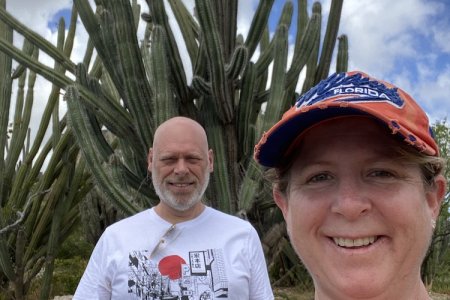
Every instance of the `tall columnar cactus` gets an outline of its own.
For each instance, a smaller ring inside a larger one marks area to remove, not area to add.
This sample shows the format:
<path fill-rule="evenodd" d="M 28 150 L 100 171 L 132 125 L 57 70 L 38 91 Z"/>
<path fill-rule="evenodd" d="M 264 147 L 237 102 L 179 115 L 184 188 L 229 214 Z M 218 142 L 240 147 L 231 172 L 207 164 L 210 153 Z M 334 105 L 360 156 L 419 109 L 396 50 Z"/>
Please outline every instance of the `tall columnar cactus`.
<path fill-rule="evenodd" d="M 0 119 L 0 151 L 4 159 L 0 160 L 0 291 L 6 291 L 8 299 L 24 299 L 34 277 L 45 267 L 40 299 L 48 299 L 55 257 L 61 244 L 71 232 L 79 217 L 77 204 L 92 187 L 90 176 L 86 171 L 84 158 L 79 158 L 79 148 L 71 131 L 66 125 L 66 118 L 58 115 L 59 87 L 54 86 L 48 100 L 35 138 L 30 140 L 30 118 L 33 106 L 36 72 L 27 69 L 24 64 L 19 65 L 13 73 L 11 56 L 0 52 L 0 104 L 1 108 Z M 74 10 L 68 36 L 64 37 L 65 29 L 64 20 L 60 21 L 58 43 L 53 50 L 62 57 L 68 57 L 71 52 L 77 15 Z M 36 63 L 39 50 L 30 39 L 25 39 L 22 51 L 22 56 Z M 2 43 L 12 44 L 12 25 L 0 20 L 0 32 Z M 63 75 L 67 65 L 60 60 L 56 60 L 52 73 Z M 17 95 L 14 107 L 11 97 L 13 80 L 18 80 Z M 51 120 L 53 135 L 48 141 L 44 141 L 44 135 L 50 125 Z M 0 1 L 0 12 L 5 15 L 5 1 Z M 9 111 L 13 111 L 13 119 L 9 120 Z M 7 133 L 8 123 L 10 128 Z"/>
<path fill-rule="evenodd" d="M 267 245 L 275 245 L 274 240 L 283 240 L 279 251 L 267 251 L 270 269 L 287 271 L 298 260 L 288 246 L 284 231 L 280 230 L 281 216 L 275 208 L 269 192 L 269 187 L 262 179 L 263 170 L 252 161 L 253 146 L 264 130 L 270 127 L 295 100 L 300 72 L 307 66 L 305 85 L 312 85 L 329 73 L 330 63 L 335 46 L 343 0 L 333 0 L 325 37 L 321 39 L 321 3 L 314 3 L 312 14 L 308 14 L 307 0 L 298 0 L 297 28 L 292 64 L 288 65 L 289 46 L 288 41 L 294 6 L 291 1 L 287 1 L 272 39 L 269 34 L 268 21 L 274 0 L 260 0 L 246 38 L 237 35 L 237 0 L 195 0 L 195 14 L 188 11 L 181 0 L 147 0 L 148 12 L 142 15 L 147 26 L 143 42 L 140 46 L 135 32 L 140 8 L 134 0 L 97 0 L 95 12 L 87 0 L 74 0 L 74 4 L 90 38 L 84 62 L 71 62 L 68 55 L 22 25 L 4 10 L 0 10 L 0 18 L 34 45 L 54 59 L 62 67 L 76 76 L 75 81 L 56 69 L 46 67 L 24 51 L 14 48 L 6 38 L 0 39 L 0 50 L 64 90 L 68 107 L 68 131 L 73 132 L 98 189 L 124 214 L 131 214 L 157 202 L 147 175 L 146 155 L 156 126 L 173 115 L 184 115 L 195 119 L 205 126 L 211 146 L 215 153 L 215 168 L 205 201 L 220 210 L 245 217 L 252 221 Z M 188 82 L 177 43 L 175 39 L 166 14 L 167 4 L 171 8 L 180 27 L 193 70 L 193 80 Z M 347 55 L 339 55 L 338 70 L 346 70 Z M 341 38 L 339 53 L 347 53 L 347 39 Z M 97 55 L 95 61 L 88 67 L 94 50 Z M 60 209 L 57 201 L 51 209 Z M 105 136 L 104 128 L 108 130 L 109 138 Z M 284 274 L 276 273 L 279 279 Z M 324 47 L 320 50 L 321 40 Z"/>

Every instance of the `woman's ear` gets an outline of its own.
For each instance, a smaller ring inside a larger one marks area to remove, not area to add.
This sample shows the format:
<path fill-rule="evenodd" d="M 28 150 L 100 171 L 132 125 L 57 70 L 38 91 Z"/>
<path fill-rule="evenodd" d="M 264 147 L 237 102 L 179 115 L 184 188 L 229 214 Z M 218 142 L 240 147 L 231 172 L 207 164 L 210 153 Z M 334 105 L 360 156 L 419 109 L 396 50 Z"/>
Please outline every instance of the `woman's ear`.
<path fill-rule="evenodd" d="M 434 180 L 434 187 L 430 190 L 427 193 L 427 203 L 431 211 L 433 219 L 436 220 L 438 217 L 440 210 L 441 205 L 446 193 L 447 189 L 447 183 L 445 177 L 442 175 L 438 175 Z"/>
<path fill-rule="evenodd" d="M 282 212 L 285 219 L 286 219 L 288 212 L 288 202 L 286 197 L 284 193 L 279 190 L 277 185 L 275 184 L 273 187 L 273 197 L 275 202 Z"/>

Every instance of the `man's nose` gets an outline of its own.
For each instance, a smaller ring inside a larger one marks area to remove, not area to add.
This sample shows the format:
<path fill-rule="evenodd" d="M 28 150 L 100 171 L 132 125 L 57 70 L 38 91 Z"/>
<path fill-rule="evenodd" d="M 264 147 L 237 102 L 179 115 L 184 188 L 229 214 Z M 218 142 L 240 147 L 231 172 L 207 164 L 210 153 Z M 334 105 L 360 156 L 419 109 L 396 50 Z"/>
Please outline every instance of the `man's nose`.
<path fill-rule="evenodd" d="M 180 175 L 184 175 L 188 173 L 189 171 L 186 161 L 183 159 L 178 159 L 174 169 L 175 174 Z"/>
<path fill-rule="evenodd" d="M 343 216 L 349 220 L 354 220 L 361 216 L 366 214 L 370 211 L 372 207 L 372 203 L 370 198 L 364 190 L 363 184 L 358 182 L 357 180 L 341 180 L 338 185 L 338 189 L 331 207 L 332 212 Z"/>

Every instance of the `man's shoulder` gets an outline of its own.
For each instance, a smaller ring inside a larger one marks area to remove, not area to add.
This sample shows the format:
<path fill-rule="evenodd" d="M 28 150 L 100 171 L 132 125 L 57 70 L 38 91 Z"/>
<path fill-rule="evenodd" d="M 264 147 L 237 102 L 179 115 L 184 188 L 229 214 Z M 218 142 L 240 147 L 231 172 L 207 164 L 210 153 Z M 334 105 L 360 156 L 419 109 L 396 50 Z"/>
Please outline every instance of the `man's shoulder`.
<path fill-rule="evenodd" d="M 113 231 L 120 230 L 124 228 L 132 227 L 141 226 L 149 221 L 150 217 L 150 209 L 146 209 L 133 215 L 120 220 L 110 225 L 107 229 L 109 231 Z"/>
<path fill-rule="evenodd" d="M 251 223 L 250 222 L 235 215 L 231 215 L 213 208 L 209 207 L 210 212 L 212 216 L 213 216 L 215 220 L 219 220 L 223 222 L 227 222 L 228 224 L 239 225 L 245 227 L 252 227 Z"/>

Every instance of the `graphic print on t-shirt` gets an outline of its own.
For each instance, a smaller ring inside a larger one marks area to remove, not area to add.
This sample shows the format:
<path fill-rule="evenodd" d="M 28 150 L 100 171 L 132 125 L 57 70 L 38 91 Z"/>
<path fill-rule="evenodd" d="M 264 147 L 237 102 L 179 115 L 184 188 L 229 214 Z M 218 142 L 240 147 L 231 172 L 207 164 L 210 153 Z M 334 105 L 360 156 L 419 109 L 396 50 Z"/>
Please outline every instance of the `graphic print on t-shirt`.
<path fill-rule="evenodd" d="M 133 299 L 162 300 L 209 300 L 218 298 L 223 299 L 228 299 L 228 283 L 226 275 L 222 249 L 209 249 L 201 251 L 192 251 L 188 253 L 189 261 L 187 262 L 181 257 L 177 255 L 166 256 L 158 261 L 149 260 L 150 251 L 146 250 L 140 251 L 132 251 L 129 255 L 128 292 Z"/>

